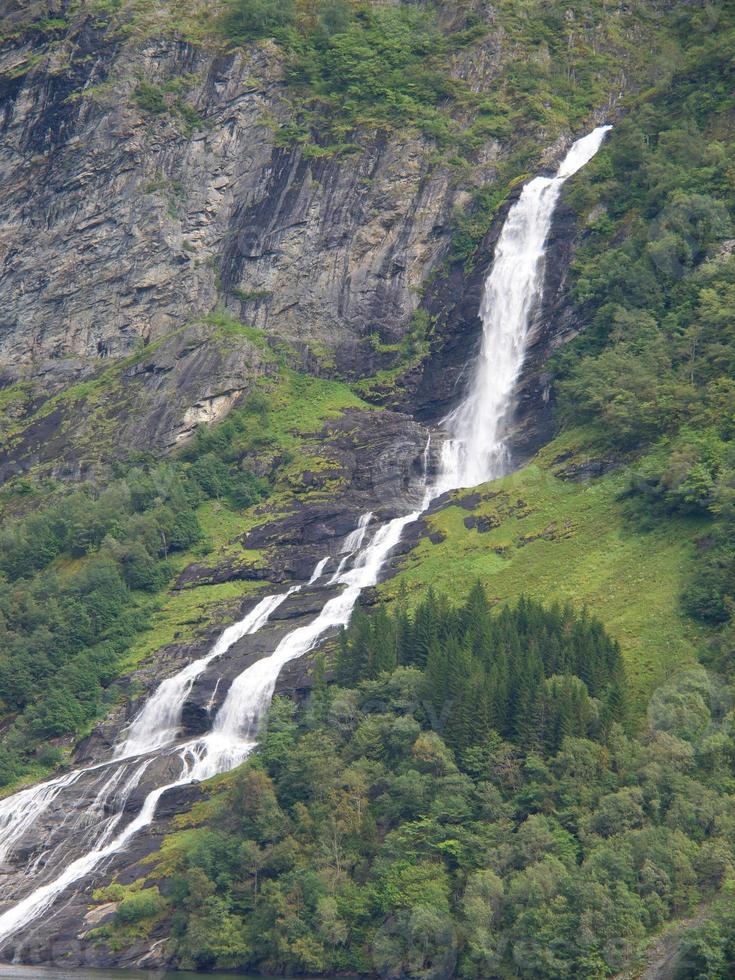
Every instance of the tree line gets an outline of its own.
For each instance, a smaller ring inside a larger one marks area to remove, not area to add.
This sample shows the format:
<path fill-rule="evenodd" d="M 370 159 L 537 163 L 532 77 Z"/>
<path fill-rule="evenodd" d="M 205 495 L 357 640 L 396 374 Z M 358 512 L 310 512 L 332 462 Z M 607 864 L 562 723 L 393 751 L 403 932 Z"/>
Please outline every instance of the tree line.
<path fill-rule="evenodd" d="M 403 609 L 358 617 L 339 647 L 333 679 L 323 662 L 307 706 L 276 698 L 256 756 L 217 785 L 166 840 L 153 875 L 131 886 L 114 885 L 96 894 L 97 901 L 118 901 L 117 914 L 95 936 L 118 949 L 155 929 L 169 932 L 169 954 L 179 968 L 235 968 L 272 974 L 345 974 L 502 980 L 601 980 L 621 972 L 648 937 L 716 895 L 712 915 L 686 939 L 676 978 L 724 980 L 733 961 L 730 896 L 735 874 L 735 826 L 731 817 L 735 746 L 728 714 L 733 690 L 698 668 L 674 679 L 655 694 L 644 730 L 634 735 L 612 718 L 604 728 L 578 733 L 588 721 L 577 700 L 567 703 L 573 730 L 548 739 L 530 731 L 547 723 L 539 713 L 505 734 L 478 725 L 465 730 L 435 708 L 452 693 L 443 687 L 463 680 L 432 668 L 432 649 L 454 645 L 475 666 L 514 656 L 542 663 L 543 681 L 577 690 L 590 684 L 589 702 L 608 705 L 613 686 L 625 703 L 617 648 L 598 623 L 583 614 L 522 599 L 512 607 L 493 611 L 478 588 L 455 609 L 441 596 L 427 597 L 411 615 Z"/>
<path fill-rule="evenodd" d="M 432 589 L 410 614 L 402 602 L 392 615 L 383 606 L 372 615 L 358 609 L 349 628 L 342 633 L 335 671 L 337 682 L 348 687 L 400 666 L 418 667 L 423 673 L 423 701 L 442 722 L 445 741 L 460 754 L 493 731 L 528 748 L 556 751 L 567 734 L 596 738 L 608 731 L 612 723 L 626 721 L 626 702 L 624 668 L 618 644 L 608 636 L 600 623 L 585 612 L 577 614 L 571 605 L 546 607 L 525 597 L 495 613 L 479 581 L 461 606 L 453 607 L 446 596 L 436 596 Z"/>

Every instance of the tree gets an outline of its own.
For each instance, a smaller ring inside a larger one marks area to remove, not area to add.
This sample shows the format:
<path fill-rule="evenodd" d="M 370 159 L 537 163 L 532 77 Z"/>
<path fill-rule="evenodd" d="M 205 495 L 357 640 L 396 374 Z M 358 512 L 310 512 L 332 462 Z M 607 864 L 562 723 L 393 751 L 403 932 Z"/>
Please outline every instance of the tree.
<path fill-rule="evenodd" d="M 228 37 L 234 41 L 240 43 L 278 35 L 294 22 L 295 12 L 293 0 L 231 0 L 223 21 L 224 30 Z"/>

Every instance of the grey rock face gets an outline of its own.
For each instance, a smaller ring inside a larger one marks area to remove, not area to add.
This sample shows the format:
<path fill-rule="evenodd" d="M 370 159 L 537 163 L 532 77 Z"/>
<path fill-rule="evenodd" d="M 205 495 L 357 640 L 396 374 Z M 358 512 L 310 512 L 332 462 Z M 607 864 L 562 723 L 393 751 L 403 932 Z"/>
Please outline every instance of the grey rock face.
<path fill-rule="evenodd" d="M 394 343 L 404 337 L 419 301 L 419 286 L 441 262 L 449 244 L 452 213 L 468 201 L 452 170 L 434 161 L 435 146 L 411 134 L 363 137 L 362 149 L 348 156 L 307 159 L 299 148 L 277 146 L 276 128 L 290 117 L 278 50 L 267 42 L 233 55 L 169 39 L 126 39 L 89 16 L 79 15 L 68 29 L 30 30 L 0 43 L 0 259 L 0 387 L 23 378 L 33 391 L 12 411 L 29 416 L 48 395 L 99 375 L 131 355 L 136 362 L 123 370 L 121 383 L 105 393 L 107 418 L 116 420 L 113 453 L 142 448 L 167 449 L 185 440 L 198 423 L 220 419 L 269 367 L 268 345 L 286 347 L 292 365 L 314 373 L 356 378 L 392 365 L 395 355 L 374 342 Z M 98 433 L 90 433 L 89 412 L 70 401 L 24 426 L 0 459 L 0 479 L 52 460 L 55 477 L 78 479 L 106 455 Z M 201 319 L 216 308 L 258 329 L 265 343 L 260 348 L 242 337 L 213 342 Z M 506 149 L 491 140 L 479 154 L 472 181 L 490 180 Z M 141 107 L 140 79 L 169 93 L 167 111 L 153 112 Z M 484 85 L 498 66 L 492 45 L 476 63 L 460 66 L 464 74 L 480 73 Z M 89 464 L 71 445 L 95 444 Z"/>
<path fill-rule="evenodd" d="M 88 20 L 80 22 L 55 45 L 34 33 L 0 47 L 0 182 L 4 204 L 0 225 L 0 362 L 6 375 L 61 366 L 64 359 L 113 357 L 126 354 L 220 304 L 274 335 L 332 352 L 341 368 L 355 372 L 355 343 L 375 332 L 392 341 L 401 336 L 418 301 L 415 290 L 440 257 L 448 239 L 448 217 L 459 197 L 446 170 L 429 164 L 430 148 L 419 139 L 371 139 L 352 157 L 306 160 L 300 150 L 275 147 L 273 126 L 287 117 L 278 51 L 266 43 L 246 54 L 222 55 L 173 41 L 124 42 Z M 141 109 L 134 94 L 139 76 L 157 85 L 181 78 L 183 91 L 169 111 L 154 114 Z M 188 124 L 177 109 L 184 104 L 191 114 Z"/>

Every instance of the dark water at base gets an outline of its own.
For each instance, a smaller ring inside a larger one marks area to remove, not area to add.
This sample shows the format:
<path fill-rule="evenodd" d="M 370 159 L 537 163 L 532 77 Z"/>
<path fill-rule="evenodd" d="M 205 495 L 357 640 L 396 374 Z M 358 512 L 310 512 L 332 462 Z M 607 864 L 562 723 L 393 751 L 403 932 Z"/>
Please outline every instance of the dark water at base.
<path fill-rule="evenodd" d="M 137 970 L 97 969 L 66 967 L 20 966 L 0 964 L 0 980 L 263 980 L 263 978 L 237 973 L 194 973 L 186 971 L 174 972 L 155 970 Z M 278 980 L 290 980 L 286 976 Z"/>

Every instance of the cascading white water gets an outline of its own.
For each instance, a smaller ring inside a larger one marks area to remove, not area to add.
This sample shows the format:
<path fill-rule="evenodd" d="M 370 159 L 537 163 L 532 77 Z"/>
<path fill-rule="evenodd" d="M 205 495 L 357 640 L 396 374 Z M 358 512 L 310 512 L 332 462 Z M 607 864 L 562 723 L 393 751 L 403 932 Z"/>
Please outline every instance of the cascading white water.
<path fill-rule="evenodd" d="M 359 550 L 362 546 L 367 532 L 367 527 L 373 517 L 373 513 L 368 511 L 361 516 L 356 529 L 347 536 L 340 550 L 342 557 L 336 570 L 329 580 L 328 584 L 331 585 L 338 583 L 341 575 L 347 563 Z"/>
<path fill-rule="evenodd" d="M 483 338 L 480 357 L 465 399 L 443 422 L 449 437 L 444 444 L 440 473 L 435 483 L 426 487 L 421 508 L 378 527 L 368 544 L 364 544 L 373 513 L 364 514 L 356 530 L 344 540 L 340 565 L 325 585 L 344 585 L 343 591 L 327 600 L 314 621 L 285 635 L 271 655 L 258 661 L 235 678 L 208 734 L 175 748 L 171 747 L 180 727 L 182 707 L 198 675 L 238 639 L 261 628 L 278 605 L 301 587 L 297 585 L 281 595 L 265 597 L 243 620 L 226 630 L 208 654 L 162 683 L 131 724 L 124 742 L 117 748 L 110 764 L 130 764 L 125 761 L 140 755 L 150 756 L 127 777 L 124 796 L 140 779 L 155 753 L 177 756 L 180 769 L 178 778 L 149 792 L 138 815 L 111 840 L 122 818 L 123 808 L 106 824 L 93 847 L 0 916 L 0 944 L 40 916 L 66 888 L 86 877 L 104 861 L 124 848 L 133 836 L 152 822 L 161 796 L 170 789 L 210 777 L 239 765 L 251 751 L 283 665 L 311 650 L 330 630 L 346 625 L 362 590 L 377 583 L 385 560 L 400 539 L 404 527 L 416 520 L 436 497 L 451 489 L 474 485 L 501 474 L 507 464 L 505 433 L 514 388 L 523 364 L 530 325 L 542 293 L 544 245 L 562 183 L 592 158 L 610 127 L 603 125 L 573 145 L 554 177 L 531 180 L 509 213 L 499 240 L 482 305 Z M 14 842 L 27 832 L 39 814 L 88 770 L 77 770 L 0 802 L 0 859 L 10 853 Z M 308 584 L 318 582 L 329 559 L 328 555 L 317 564 Z M 123 776 L 113 774 L 104 782 L 105 794 Z M 424 475 L 427 480 L 429 441 L 424 452 Z M 353 556 L 353 567 L 344 570 Z"/>
<path fill-rule="evenodd" d="M 601 126 L 573 144 L 554 177 L 537 177 L 525 185 L 519 199 L 510 210 L 497 243 L 493 265 L 486 282 L 480 313 L 483 326 L 481 350 L 467 395 L 442 423 L 449 436 L 443 447 L 440 486 L 441 491 L 476 485 L 504 474 L 509 464 L 506 437 L 513 395 L 525 357 L 530 328 L 543 293 L 544 267 L 544 249 L 555 207 L 565 180 L 584 166 L 597 152 L 610 126 Z"/>
<path fill-rule="evenodd" d="M 0 802 L 0 863 L 2 863 L 10 852 L 15 842 L 34 824 L 40 814 L 48 808 L 64 788 L 73 785 L 81 775 L 82 770 L 76 770 L 55 779 L 20 791 Z"/>
<path fill-rule="evenodd" d="M 189 664 L 172 677 L 163 681 L 133 720 L 127 731 L 125 740 L 114 749 L 112 761 L 122 761 L 155 751 L 172 742 L 178 734 L 184 704 L 195 681 L 204 671 L 209 663 L 224 653 L 241 638 L 260 629 L 279 605 L 301 587 L 295 586 L 284 593 L 266 596 L 241 620 L 225 629 L 208 653 L 203 657 Z M 0 864 L 8 857 L 14 845 L 50 807 L 62 791 L 75 783 L 84 773 L 103 768 L 109 764 L 103 763 L 96 766 L 75 770 L 56 778 L 21 791 L 0 802 Z M 108 785 L 106 781 L 98 792 L 96 802 L 100 801 Z M 321 573 L 323 562 L 314 571 Z"/>
<path fill-rule="evenodd" d="M 326 566 L 330 560 L 330 556 L 326 556 L 318 562 L 307 585 L 315 584 L 322 575 Z"/>
<path fill-rule="evenodd" d="M 344 591 L 328 601 L 314 621 L 287 634 L 272 655 L 257 662 L 236 677 L 216 717 L 212 732 L 200 739 L 191 741 L 177 750 L 181 764 L 181 772 L 176 780 L 155 789 L 148 794 L 137 817 L 108 843 L 111 828 L 106 828 L 104 838 L 96 847 L 69 864 L 56 878 L 39 887 L 0 916 L 0 943 L 40 916 L 65 889 L 88 875 L 105 860 L 125 847 L 132 836 L 152 822 L 159 799 L 168 790 L 230 770 L 240 764 L 254 748 L 258 723 L 270 703 L 277 678 L 283 665 L 312 649 L 328 630 L 346 624 L 362 589 L 376 583 L 385 558 L 399 540 L 404 526 L 418 518 L 420 510 L 392 520 L 378 529 L 371 543 L 364 548 L 353 569 L 343 573 L 340 583 L 346 585 Z"/>
<path fill-rule="evenodd" d="M 183 706 L 197 677 L 202 674 L 210 662 L 223 654 L 236 642 L 244 636 L 255 632 L 268 621 L 273 612 L 297 587 L 285 593 L 266 596 L 241 620 L 227 628 L 205 656 L 191 663 L 172 677 L 163 681 L 130 725 L 126 739 L 116 749 L 114 757 L 120 759 L 151 752 L 173 741 L 179 732 Z"/>

